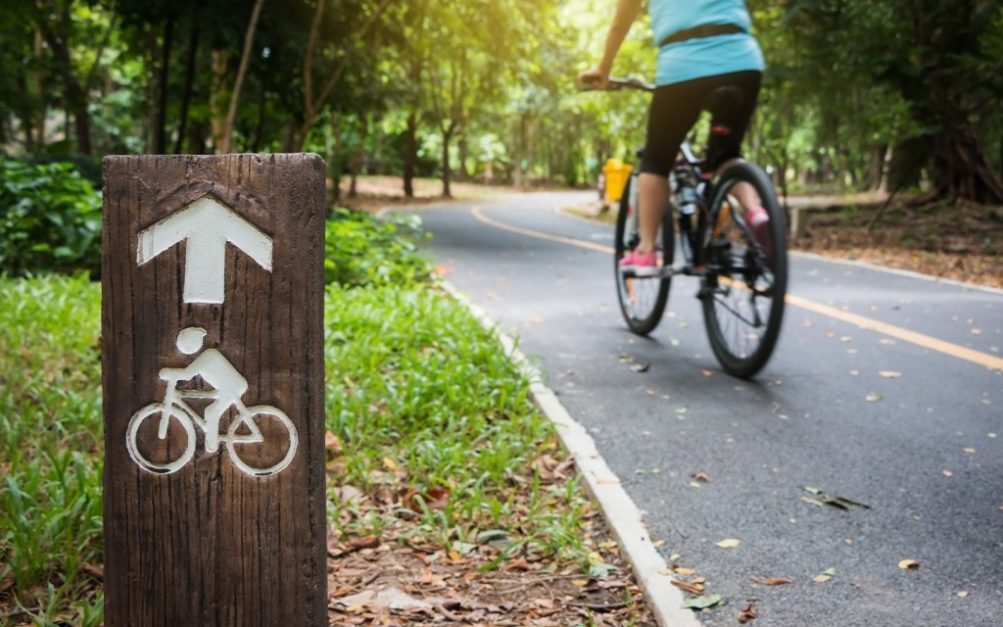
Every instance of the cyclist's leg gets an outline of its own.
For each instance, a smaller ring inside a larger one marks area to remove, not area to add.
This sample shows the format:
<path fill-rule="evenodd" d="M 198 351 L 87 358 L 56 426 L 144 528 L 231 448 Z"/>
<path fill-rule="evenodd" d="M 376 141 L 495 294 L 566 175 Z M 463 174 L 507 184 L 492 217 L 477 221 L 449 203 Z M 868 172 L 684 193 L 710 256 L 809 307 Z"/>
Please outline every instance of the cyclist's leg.
<path fill-rule="evenodd" d="M 654 249 L 657 235 L 669 197 L 668 176 L 675 162 L 679 148 L 686 135 L 700 114 L 700 85 L 704 79 L 696 80 L 656 87 L 650 106 L 645 147 L 638 178 L 639 229 L 640 241 L 637 251 L 641 253 L 649 253 Z"/>
<path fill-rule="evenodd" d="M 220 420 L 224 412 L 233 404 L 233 400 L 221 397 L 216 399 L 204 409 L 203 415 L 205 422 L 205 445 L 207 452 L 212 453 L 218 449 L 219 443 L 219 426 Z"/>
<path fill-rule="evenodd" d="M 711 133 L 708 140 L 705 176 L 711 177 L 718 170 L 732 161 L 741 157 L 741 145 L 757 104 L 761 81 L 761 73 L 757 71 L 745 71 L 715 77 L 718 86 L 738 87 L 743 95 L 739 101 L 723 101 L 712 109 Z M 733 194 L 747 212 L 761 208 L 762 203 L 752 186 L 745 183 L 739 183 L 734 186 Z"/>

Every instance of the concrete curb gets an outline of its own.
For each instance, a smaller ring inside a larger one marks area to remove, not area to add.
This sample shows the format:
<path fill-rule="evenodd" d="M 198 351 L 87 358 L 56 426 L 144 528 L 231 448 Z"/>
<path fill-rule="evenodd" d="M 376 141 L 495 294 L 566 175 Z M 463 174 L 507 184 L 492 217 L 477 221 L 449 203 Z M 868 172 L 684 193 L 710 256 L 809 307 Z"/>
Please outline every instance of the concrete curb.
<path fill-rule="evenodd" d="M 829 256 L 805 251 L 791 250 L 790 255 L 819 261 L 823 261 L 880 272 L 929 281 L 935 283 L 998 295 L 1003 295 L 1003 289 L 931 275 L 915 271 L 894 268 L 860 260 L 855 260 Z"/>
<path fill-rule="evenodd" d="M 496 333 L 504 349 L 530 381 L 530 395 L 542 413 L 554 424 L 563 444 L 572 456 L 589 492 L 598 503 L 606 521 L 631 567 L 649 606 L 659 625 L 663 627 L 700 627 L 692 611 L 682 607 L 685 595 L 672 584 L 667 565 L 653 544 L 642 520 L 642 513 L 623 488 L 619 480 L 599 453 L 592 438 L 581 424 L 574 420 L 552 390 L 544 384 L 541 373 L 516 347 L 514 340 L 502 332 L 487 314 L 447 281 L 442 280 L 440 285 L 450 296 L 467 307 L 484 327 Z"/>

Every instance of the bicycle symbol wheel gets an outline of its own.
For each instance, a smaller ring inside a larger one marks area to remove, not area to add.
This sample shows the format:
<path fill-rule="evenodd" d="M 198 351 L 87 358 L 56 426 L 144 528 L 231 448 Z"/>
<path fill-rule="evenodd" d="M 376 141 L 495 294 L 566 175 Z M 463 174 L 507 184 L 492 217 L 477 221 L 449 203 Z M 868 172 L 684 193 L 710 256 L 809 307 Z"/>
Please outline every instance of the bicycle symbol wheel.
<path fill-rule="evenodd" d="M 196 439 L 194 422 L 187 412 L 174 405 L 165 406 L 164 403 L 153 403 L 142 408 L 133 415 L 127 427 L 127 448 L 130 456 L 137 465 L 153 473 L 168 474 L 175 472 L 191 460 L 195 453 Z M 156 456 L 141 452 L 138 445 L 139 433 L 144 424 L 150 417 L 159 417 L 156 439 L 145 437 L 144 443 L 153 445 L 159 449 L 160 456 Z M 166 461 L 155 461 L 149 457 L 161 457 Z M 185 437 L 183 442 L 179 447 L 178 438 Z M 172 428 L 176 423 L 182 429 Z"/>
<path fill-rule="evenodd" d="M 232 463 L 245 473 L 254 476 L 264 476 L 278 473 L 288 466 L 295 455 L 298 444 L 298 434 L 292 422 L 284 412 L 272 406 L 261 405 L 247 408 L 240 418 L 231 422 L 227 432 L 226 445 Z M 256 453 L 249 448 L 238 455 L 237 446 L 243 447 L 253 444 L 260 444 L 269 439 L 269 449 L 273 448 L 275 436 L 288 441 L 285 453 L 276 463 L 271 463 L 271 458 L 255 459 Z M 246 427 L 249 433 L 245 434 L 238 433 L 242 427 Z"/>

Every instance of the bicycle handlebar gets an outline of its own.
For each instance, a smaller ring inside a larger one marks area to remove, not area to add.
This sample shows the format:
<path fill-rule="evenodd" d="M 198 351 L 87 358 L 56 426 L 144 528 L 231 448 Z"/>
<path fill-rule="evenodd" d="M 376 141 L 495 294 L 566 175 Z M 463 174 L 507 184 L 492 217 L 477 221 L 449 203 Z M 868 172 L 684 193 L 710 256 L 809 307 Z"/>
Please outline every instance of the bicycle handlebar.
<path fill-rule="evenodd" d="M 654 91 L 655 86 L 637 77 L 611 77 L 607 79 L 607 83 L 605 87 L 599 87 L 594 84 L 580 84 L 580 91 L 617 91 L 625 89 L 631 89 L 649 92 Z"/>

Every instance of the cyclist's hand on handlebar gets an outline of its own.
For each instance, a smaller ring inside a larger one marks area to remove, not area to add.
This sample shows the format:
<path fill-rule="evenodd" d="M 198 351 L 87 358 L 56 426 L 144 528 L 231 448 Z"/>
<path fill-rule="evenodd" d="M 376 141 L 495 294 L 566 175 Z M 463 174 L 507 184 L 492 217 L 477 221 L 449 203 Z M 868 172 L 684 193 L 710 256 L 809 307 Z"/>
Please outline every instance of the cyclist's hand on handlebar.
<path fill-rule="evenodd" d="M 578 76 L 578 84 L 584 88 L 597 89 L 606 89 L 608 82 L 608 72 L 604 72 L 600 67 L 594 67 L 587 70 L 580 72 Z"/>

